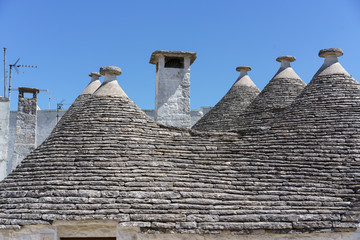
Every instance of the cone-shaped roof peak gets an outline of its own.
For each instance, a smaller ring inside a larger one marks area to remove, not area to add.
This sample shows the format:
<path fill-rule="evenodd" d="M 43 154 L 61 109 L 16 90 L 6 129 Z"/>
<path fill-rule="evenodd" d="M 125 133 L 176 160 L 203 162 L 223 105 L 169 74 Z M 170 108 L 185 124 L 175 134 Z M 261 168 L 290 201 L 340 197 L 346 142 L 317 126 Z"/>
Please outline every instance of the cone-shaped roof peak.
<path fill-rule="evenodd" d="M 91 94 L 92 94 L 100 87 L 101 83 L 99 79 L 99 78 L 101 75 L 97 72 L 93 72 L 89 73 L 89 75 L 91 78 L 90 82 L 80 95 Z"/>
<path fill-rule="evenodd" d="M 94 95 L 99 96 L 116 96 L 128 98 L 128 97 L 122 89 L 118 83 L 117 78 L 116 76 L 121 75 L 122 71 L 119 67 L 112 66 L 108 66 L 106 67 L 101 67 L 100 69 L 100 73 L 105 76 L 105 78 L 103 82 L 99 88 L 98 88 L 94 94 Z"/>
<path fill-rule="evenodd" d="M 293 79 L 298 79 L 302 81 L 301 79 L 292 68 L 290 64 L 290 62 L 292 62 L 296 61 L 296 58 L 293 56 L 285 55 L 287 56 L 281 56 L 276 59 L 276 61 L 281 62 L 281 65 L 278 71 L 273 78 L 274 79 L 286 78 Z"/>
<path fill-rule="evenodd" d="M 251 79 L 248 74 L 248 71 L 251 71 L 251 67 L 247 66 L 240 66 L 236 68 L 237 69 L 235 70 L 240 72 L 240 75 L 234 84 L 233 87 L 243 86 L 252 87 L 257 89 L 257 87 L 253 81 Z"/>
<path fill-rule="evenodd" d="M 235 123 L 235 119 L 239 116 L 240 113 L 244 111 L 247 106 L 253 101 L 260 91 L 248 75 L 247 72 L 251 70 L 251 68 L 247 66 L 236 67 L 236 71 L 240 71 L 240 75 L 229 91 L 226 94 L 216 105 L 193 126 L 193 129 L 203 131 L 227 131 L 233 128 L 233 124 Z"/>
<path fill-rule="evenodd" d="M 323 64 L 315 75 L 314 78 L 318 76 L 324 75 L 343 74 L 349 76 L 351 75 L 342 67 L 342 66 L 338 61 L 338 57 L 342 56 L 344 54 L 343 53 L 342 49 L 338 48 L 331 48 L 327 49 L 323 49 L 319 51 L 319 57 L 321 57 L 325 58 L 325 59 Z"/>
<path fill-rule="evenodd" d="M 283 110 L 287 106 L 291 104 L 292 102 L 300 93 L 306 85 L 290 66 L 290 62 L 295 61 L 295 57 L 291 56 L 282 56 L 275 59 L 281 63 L 281 66 L 276 74 L 261 92 L 241 114 L 235 121 L 237 122 L 233 130 L 248 128 L 257 128 L 269 125 L 274 116 Z"/>

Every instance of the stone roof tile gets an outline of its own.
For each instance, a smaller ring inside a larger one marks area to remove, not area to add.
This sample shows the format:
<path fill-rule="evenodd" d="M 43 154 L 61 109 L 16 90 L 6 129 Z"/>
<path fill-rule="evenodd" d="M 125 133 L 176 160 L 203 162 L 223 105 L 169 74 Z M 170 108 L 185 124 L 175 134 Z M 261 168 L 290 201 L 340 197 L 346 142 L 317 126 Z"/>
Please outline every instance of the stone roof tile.
<path fill-rule="evenodd" d="M 228 131 L 235 126 L 233 125 L 238 117 L 245 109 L 256 97 L 260 91 L 253 82 L 248 75 L 247 72 L 252 69 L 249 67 L 239 67 L 235 70 L 240 71 L 240 75 L 236 81 L 231 88 L 221 100 L 206 114 L 192 127 L 192 129 L 202 131 Z"/>
<path fill-rule="evenodd" d="M 281 64 L 279 70 L 271 80 L 260 93 L 242 113 L 238 117 L 232 125 L 234 126 L 232 130 L 256 129 L 260 129 L 268 126 L 273 118 L 283 110 L 287 106 L 291 104 L 292 102 L 300 93 L 306 85 L 290 66 L 290 61 L 295 61 L 295 58 L 291 58 L 291 56 L 282 56 L 277 59 Z"/>
<path fill-rule="evenodd" d="M 120 226 L 140 227 L 143 233 L 181 233 L 214 234 L 226 231 L 239 234 L 259 230 L 271 233 L 295 233 L 327 231 L 354 231 L 358 227 L 357 216 L 359 197 L 359 116 L 360 86 L 355 80 L 345 74 L 333 74 L 314 78 L 297 100 L 299 104 L 294 103 L 285 110 L 283 122 L 279 121 L 266 131 L 250 132 L 241 136 L 235 133 L 207 133 L 162 126 L 152 121 L 130 99 L 120 96 L 92 95 L 71 111 L 71 117 L 65 118 L 63 123 L 4 180 L 0 184 L 0 229 L 15 229 L 25 225 L 49 224 L 57 220 L 93 220 L 113 219 L 118 221 Z"/>

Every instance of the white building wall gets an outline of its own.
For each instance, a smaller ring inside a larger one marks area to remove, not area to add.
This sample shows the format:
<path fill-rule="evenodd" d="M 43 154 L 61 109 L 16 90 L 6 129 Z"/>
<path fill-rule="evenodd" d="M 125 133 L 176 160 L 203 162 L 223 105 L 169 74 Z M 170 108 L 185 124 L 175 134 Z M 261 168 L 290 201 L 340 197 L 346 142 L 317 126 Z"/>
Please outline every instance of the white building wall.
<path fill-rule="evenodd" d="M 0 181 L 4 179 L 7 175 L 7 165 L 8 159 L 7 157 L 8 153 L 9 131 L 9 127 L 10 107 L 10 103 L 8 99 L 6 98 L 0 97 Z"/>
<path fill-rule="evenodd" d="M 86 237 L 116 237 L 117 240 L 265 240 L 325 240 L 356 240 L 360 239 L 360 231 L 354 232 L 330 232 L 306 234 L 269 234 L 258 230 L 256 234 L 234 234 L 229 231 L 225 231 L 221 233 L 213 234 L 192 234 L 166 233 L 168 234 L 156 233 L 152 234 L 146 233 L 142 233 L 139 228 L 133 227 L 122 227 L 118 225 L 113 221 L 93 221 L 70 221 L 68 222 L 62 220 L 59 224 L 56 220 L 52 225 L 41 225 L 27 226 L 23 227 L 19 230 L 0 230 L 0 240 L 61 240 L 62 237 L 71 237 L 75 238 Z"/>

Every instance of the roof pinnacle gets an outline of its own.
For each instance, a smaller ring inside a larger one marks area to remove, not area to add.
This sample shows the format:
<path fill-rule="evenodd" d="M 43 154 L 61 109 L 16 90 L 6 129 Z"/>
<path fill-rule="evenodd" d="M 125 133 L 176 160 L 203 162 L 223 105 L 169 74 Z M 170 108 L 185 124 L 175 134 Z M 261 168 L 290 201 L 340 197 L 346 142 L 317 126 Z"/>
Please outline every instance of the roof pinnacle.
<path fill-rule="evenodd" d="M 327 58 L 325 57 L 329 56 L 334 56 L 339 57 L 343 55 L 343 52 L 341 48 L 327 48 L 329 49 L 324 49 L 320 50 L 318 56 L 319 54 L 319 57 Z"/>
<path fill-rule="evenodd" d="M 350 75 L 341 65 L 338 61 L 338 57 L 342 56 L 344 54 L 343 53 L 342 49 L 338 48 L 329 48 L 327 49 L 323 49 L 319 51 L 319 57 L 325 58 L 324 62 L 323 64 L 315 75 L 314 77 L 321 75 L 344 74 L 350 76 Z"/>
<path fill-rule="evenodd" d="M 281 67 L 288 68 L 286 67 L 291 67 L 290 64 L 290 62 L 292 62 L 296 61 L 296 58 L 294 56 L 286 55 L 284 56 L 278 56 L 280 57 L 276 58 L 276 61 L 281 62 Z"/>

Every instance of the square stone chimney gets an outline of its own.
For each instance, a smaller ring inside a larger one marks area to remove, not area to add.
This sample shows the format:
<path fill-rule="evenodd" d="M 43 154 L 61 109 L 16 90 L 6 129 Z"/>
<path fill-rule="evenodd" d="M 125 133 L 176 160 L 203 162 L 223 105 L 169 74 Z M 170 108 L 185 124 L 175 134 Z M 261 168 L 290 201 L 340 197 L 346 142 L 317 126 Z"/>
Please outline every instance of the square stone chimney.
<path fill-rule="evenodd" d="M 155 113 L 155 121 L 165 125 L 186 128 L 190 128 L 191 124 L 190 107 L 190 66 L 195 60 L 197 56 L 195 52 L 169 51 L 154 51 L 151 56 L 150 63 L 156 65 Z"/>
<path fill-rule="evenodd" d="M 15 169 L 18 164 L 36 147 L 36 138 L 37 116 L 37 95 L 40 91 L 38 89 L 34 88 L 19 87 L 18 92 L 19 90 L 18 109 L 16 119 L 16 128 L 14 150 L 12 157 L 11 166 L 11 170 Z M 25 96 L 30 94 L 30 97 Z"/>

